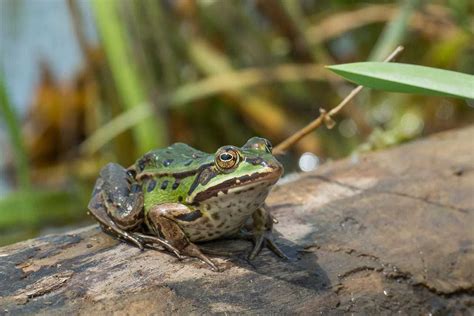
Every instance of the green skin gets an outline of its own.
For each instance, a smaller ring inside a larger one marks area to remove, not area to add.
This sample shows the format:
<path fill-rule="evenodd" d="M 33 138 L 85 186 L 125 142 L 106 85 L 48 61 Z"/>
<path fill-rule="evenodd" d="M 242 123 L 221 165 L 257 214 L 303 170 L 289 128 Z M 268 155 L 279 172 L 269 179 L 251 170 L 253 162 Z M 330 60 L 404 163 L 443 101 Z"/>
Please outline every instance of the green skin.
<path fill-rule="evenodd" d="M 90 212 L 99 222 L 103 229 L 135 244 L 141 249 L 145 246 L 152 248 L 162 247 L 174 253 L 180 258 L 184 255 L 199 258 L 208 264 L 214 270 L 218 270 L 214 262 L 204 255 L 194 242 L 206 241 L 226 237 L 244 237 L 253 239 L 255 245 L 249 257 L 253 259 L 265 244 L 279 256 L 286 257 L 272 240 L 272 226 L 275 221 L 264 205 L 266 197 L 283 172 L 283 167 L 271 153 L 271 144 L 266 139 L 253 137 L 243 147 L 223 146 L 214 154 L 208 154 L 197 150 L 185 144 L 177 143 L 165 148 L 152 151 L 137 160 L 134 165 L 126 169 L 117 164 L 111 163 L 102 168 L 89 205 Z M 252 227 L 251 232 L 242 228 L 252 217 Z"/>

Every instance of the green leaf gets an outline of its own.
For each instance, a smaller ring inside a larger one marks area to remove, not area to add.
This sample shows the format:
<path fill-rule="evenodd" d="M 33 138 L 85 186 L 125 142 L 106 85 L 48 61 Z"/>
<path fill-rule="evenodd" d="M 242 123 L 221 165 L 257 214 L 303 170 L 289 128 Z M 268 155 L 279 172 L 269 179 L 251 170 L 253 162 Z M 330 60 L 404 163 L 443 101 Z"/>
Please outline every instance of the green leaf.
<path fill-rule="evenodd" d="M 474 99 L 474 76 L 467 74 L 446 70 L 409 64 L 374 62 L 361 62 L 329 66 L 327 68 L 346 79 L 353 82 L 366 87 L 385 91 L 428 95 L 435 96 L 442 96 L 457 97 L 469 99 Z"/>

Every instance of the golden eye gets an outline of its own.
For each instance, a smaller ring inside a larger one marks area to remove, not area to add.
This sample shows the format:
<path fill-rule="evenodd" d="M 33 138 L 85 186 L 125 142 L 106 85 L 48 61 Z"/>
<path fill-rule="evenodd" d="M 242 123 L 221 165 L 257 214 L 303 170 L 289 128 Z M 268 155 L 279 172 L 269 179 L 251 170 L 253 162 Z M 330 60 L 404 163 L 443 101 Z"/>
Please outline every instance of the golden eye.
<path fill-rule="evenodd" d="M 217 167 L 222 171 L 228 171 L 233 168 L 238 164 L 239 160 L 239 153 L 234 149 L 224 149 L 217 152 L 216 159 L 215 159 Z"/>

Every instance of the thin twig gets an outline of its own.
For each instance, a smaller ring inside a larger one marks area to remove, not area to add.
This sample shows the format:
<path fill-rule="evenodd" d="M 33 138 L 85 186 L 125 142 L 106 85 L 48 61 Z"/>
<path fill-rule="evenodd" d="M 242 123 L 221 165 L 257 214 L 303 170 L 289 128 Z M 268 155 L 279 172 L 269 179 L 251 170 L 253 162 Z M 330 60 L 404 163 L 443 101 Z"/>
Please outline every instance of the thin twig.
<path fill-rule="evenodd" d="M 319 127 L 324 123 L 330 128 L 335 124 L 331 117 L 336 114 L 358 94 L 363 88 L 363 86 L 359 85 L 350 92 L 351 93 L 335 107 L 328 112 L 323 109 L 320 110 L 320 115 L 314 120 L 300 130 L 295 133 L 279 144 L 273 149 L 273 154 L 278 155 L 284 153 L 288 148 L 292 146 L 308 134 Z M 398 46 L 383 62 L 388 62 L 394 59 L 397 55 L 403 51 L 403 46 Z"/>

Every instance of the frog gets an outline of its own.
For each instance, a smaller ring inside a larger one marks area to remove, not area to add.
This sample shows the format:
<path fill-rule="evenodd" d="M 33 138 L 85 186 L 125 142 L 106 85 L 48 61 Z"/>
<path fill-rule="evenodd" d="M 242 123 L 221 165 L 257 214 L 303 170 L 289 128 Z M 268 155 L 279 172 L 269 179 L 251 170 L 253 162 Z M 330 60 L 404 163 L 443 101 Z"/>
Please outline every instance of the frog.
<path fill-rule="evenodd" d="M 220 147 L 216 152 L 211 154 L 203 152 L 183 143 L 175 143 L 165 148 L 152 150 L 135 161 L 128 169 L 116 163 L 109 163 L 102 168 L 96 181 L 88 207 L 90 213 L 99 223 L 103 230 L 142 249 L 146 247 L 170 251 L 179 258 L 192 257 L 199 259 L 208 265 L 213 271 L 219 271 L 218 265 L 199 248 L 199 243 L 220 239 L 242 238 L 253 241 L 254 245 L 248 256 L 250 260 L 254 259 L 263 248 L 267 247 L 281 258 L 288 258 L 273 240 L 273 224 L 278 222 L 271 214 L 265 201 L 270 191 L 283 174 L 283 166 L 272 153 L 272 146 L 269 140 L 259 137 L 252 137 L 241 147 L 229 145 Z"/>

